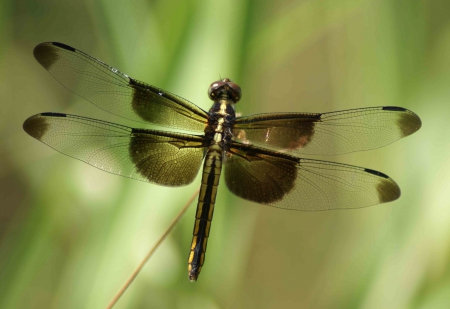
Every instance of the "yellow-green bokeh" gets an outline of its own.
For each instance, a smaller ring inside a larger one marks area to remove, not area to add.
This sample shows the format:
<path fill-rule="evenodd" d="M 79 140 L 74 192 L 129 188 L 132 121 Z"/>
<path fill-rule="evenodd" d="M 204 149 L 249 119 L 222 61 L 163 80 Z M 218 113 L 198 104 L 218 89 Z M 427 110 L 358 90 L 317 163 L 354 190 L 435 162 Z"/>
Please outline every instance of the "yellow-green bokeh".
<path fill-rule="evenodd" d="M 206 95 L 208 85 L 220 77 L 230 77 L 243 88 L 243 98 L 237 107 L 244 114 L 267 112 L 322 112 L 361 107 L 392 105 L 411 109 L 421 117 L 424 126 L 416 134 L 381 149 L 341 156 L 321 158 L 380 170 L 395 179 L 402 189 L 402 197 L 397 201 L 364 209 L 313 213 L 291 212 L 262 206 L 239 199 L 222 186 L 219 192 L 205 264 L 198 282 L 190 283 L 187 278 L 187 258 L 193 228 L 195 204 L 190 209 L 118 303 L 117 308 L 434 308 L 450 308 L 450 36 L 450 3 L 446 0 L 417 1 L 403 0 L 337 0 L 119 1 L 0 1 L 0 294 L 0 308 L 104 308 L 199 185 L 199 180 L 184 188 L 166 188 L 114 176 L 60 154 L 33 139 L 22 130 L 22 123 L 27 117 L 40 112 L 64 112 L 139 127 L 144 126 L 107 113 L 65 90 L 32 57 L 34 45 L 46 41 L 58 41 L 75 47 L 113 66 L 135 78 L 175 93 L 208 110 L 210 103 Z"/>

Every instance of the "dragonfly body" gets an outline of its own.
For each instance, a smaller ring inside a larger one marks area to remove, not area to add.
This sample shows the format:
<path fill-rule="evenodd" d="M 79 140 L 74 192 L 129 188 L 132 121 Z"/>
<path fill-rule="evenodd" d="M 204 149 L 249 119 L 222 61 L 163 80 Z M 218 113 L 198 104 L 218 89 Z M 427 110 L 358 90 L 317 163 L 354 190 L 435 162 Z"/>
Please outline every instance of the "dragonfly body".
<path fill-rule="evenodd" d="M 188 262 L 188 274 L 191 281 L 196 281 L 204 262 L 220 177 L 223 170 L 225 184 L 231 192 L 244 199 L 268 206 L 291 210 L 311 211 L 359 208 L 392 201 L 400 197 L 400 187 L 386 174 L 370 169 L 332 162 L 302 158 L 301 154 L 332 155 L 379 148 L 416 132 L 421 126 L 421 120 L 416 114 L 402 107 L 382 106 L 323 113 L 285 113 L 259 114 L 241 117 L 236 116 L 235 105 L 242 97 L 240 86 L 226 78 L 210 84 L 208 94 L 213 103 L 209 112 L 176 95 L 132 78 L 116 69 L 72 47 L 59 43 L 42 43 L 35 47 L 34 54 L 39 63 L 46 69 L 65 87 L 105 110 L 132 120 L 188 131 L 193 134 L 133 128 L 90 118 L 60 113 L 43 113 L 32 116 L 25 121 L 23 127 L 28 134 L 60 152 L 111 173 L 160 185 L 175 187 L 193 182 L 204 160 L 192 242 Z"/>
<path fill-rule="evenodd" d="M 200 192 L 199 195 L 192 241 L 188 262 L 189 280 L 196 281 L 200 272 L 205 259 L 205 255 L 215 203 L 222 167 L 222 162 L 227 149 L 232 137 L 230 126 L 235 117 L 235 102 L 233 97 L 240 98 L 240 89 L 234 89 L 228 86 L 230 79 L 224 79 L 217 84 L 212 84 L 209 92 L 211 100 L 217 98 L 210 110 L 208 114 L 208 124 L 205 129 L 205 137 L 212 142 L 207 150 L 203 168 Z M 239 94 L 234 94 L 237 90 Z"/>

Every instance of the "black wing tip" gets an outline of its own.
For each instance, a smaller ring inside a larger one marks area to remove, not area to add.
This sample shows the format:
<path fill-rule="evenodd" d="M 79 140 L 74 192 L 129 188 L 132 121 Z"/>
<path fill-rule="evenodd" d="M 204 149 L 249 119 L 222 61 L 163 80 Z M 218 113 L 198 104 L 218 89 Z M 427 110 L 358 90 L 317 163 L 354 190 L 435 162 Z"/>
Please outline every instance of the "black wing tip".
<path fill-rule="evenodd" d="M 59 59 L 60 55 L 60 48 L 72 52 L 76 52 L 76 49 L 64 44 L 56 42 L 45 42 L 37 45 L 34 49 L 33 54 L 36 59 L 45 69 L 49 70 L 54 63 Z"/>
<path fill-rule="evenodd" d="M 62 43 L 56 42 L 51 42 L 49 43 L 57 47 L 68 50 L 75 53 L 76 49 L 72 47 Z"/>
<path fill-rule="evenodd" d="M 364 171 L 370 174 L 380 177 L 380 178 L 376 187 L 377 194 L 378 192 L 379 203 L 384 203 L 391 202 L 398 199 L 401 195 L 401 190 L 397 183 L 387 175 L 381 172 L 366 168 L 365 167 Z"/>
<path fill-rule="evenodd" d="M 25 120 L 23 124 L 23 128 L 25 132 L 36 139 L 41 140 L 47 131 L 49 125 L 46 118 L 51 117 L 66 117 L 66 114 L 58 113 L 47 112 L 34 115 Z"/>
<path fill-rule="evenodd" d="M 49 112 L 43 112 L 45 113 L 41 113 L 37 115 L 48 117 L 65 117 L 68 115 L 66 114 L 61 113 Z"/>
<path fill-rule="evenodd" d="M 422 122 L 419 116 L 415 113 L 405 108 L 394 106 L 385 106 L 381 109 L 387 111 L 393 111 L 402 112 L 398 121 L 398 124 L 402 132 L 402 137 L 405 137 L 410 135 L 414 133 L 420 129 L 422 125 Z"/>
<path fill-rule="evenodd" d="M 39 44 L 33 49 L 36 50 L 43 49 L 47 49 L 52 48 L 52 46 L 58 47 L 60 48 L 74 52 L 76 51 L 76 49 L 70 46 L 63 43 L 57 42 L 44 42 Z"/>
<path fill-rule="evenodd" d="M 395 111 L 407 111 L 407 109 L 401 107 L 393 106 L 384 106 L 383 105 L 382 110 Z"/>
<path fill-rule="evenodd" d="M 365 167 L 364 171 L 371 174 L 384 178 L 389 179 L 389 178 L 390 177 L 385 174 L 378 171 L 366 168 Z"/>

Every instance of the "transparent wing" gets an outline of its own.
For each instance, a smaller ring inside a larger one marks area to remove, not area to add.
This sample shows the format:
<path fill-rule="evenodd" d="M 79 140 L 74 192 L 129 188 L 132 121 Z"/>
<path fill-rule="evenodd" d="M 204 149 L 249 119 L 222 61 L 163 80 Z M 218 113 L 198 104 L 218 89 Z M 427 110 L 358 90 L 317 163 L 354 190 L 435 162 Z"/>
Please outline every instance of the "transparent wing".
<path fill-rule="evenodd" d="M 242 198 L 262 204 L 275 207 L 292 210 L 313 211 L 339 209 L 359 208 L 392 201 L 400 197 L 400 189 L 396 183 L 385 174 L 369 169 L 331 162 L 299 158 L 285 154 L 238 143 L 233 143 L 226 156 L 225 173 L 225 181 L 230 191 Z"/>
<path fill-rule="evenodd" d="M 373 107 L 317 114 L 299 113 L 261 114 L 245 117 L 241 117 L 236 120 L 233 129 L 234 139 L 243 143 L 250 144 L 293 153 L 322 155 L 341 154 L 364 150 L 379 148 L 416 132 L 421 126 L 421 120 L 416 114 L 406 109 L 398 107 Z"/>
<path fill-rule="evenodd" d="M 137 129 L 93 119 L 71 115 L 55 113 L 41 113 L 28 118 L 23 125 L 24 130 L 31 136 L 62 153 L 80 160 L 109 173 L 166 186 L 181 186 L 189 184 L 195 179 L 204 156 L 203 137 L 194 135 L 173 133 L 153 130 Z"/>
<path fill-rule="evenodd" d="M 196 105 L 182 98 L 163 90 L 131 78 L 114 68 L 72 47 L 60 43 L 52 42 L 37 45 L 34 50 L 34 55 L 38 62 L 56 78 L 62 85 L 99 107 L 109 112 L 135 121 L 152 123 L 157 125 L 200 133 L 204 130 L 207 119 L 207 113 Z"/>

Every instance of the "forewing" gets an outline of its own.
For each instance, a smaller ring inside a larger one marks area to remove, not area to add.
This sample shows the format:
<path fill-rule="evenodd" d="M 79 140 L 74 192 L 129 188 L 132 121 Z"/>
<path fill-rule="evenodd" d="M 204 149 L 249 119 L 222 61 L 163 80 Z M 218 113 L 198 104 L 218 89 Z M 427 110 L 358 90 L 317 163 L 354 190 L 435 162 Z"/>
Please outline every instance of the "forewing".
<path fill-rule="evenodd" d="M 421 120 L 416 114 L 406 109 L 398 107 L 373 107 L 317 114 L 299 113 L 262 114 L 245 117 L 241 117 L 236 120 L 233 127 L 234 139 L 241 142 L 283 151 L 304 154 L 326 155 L 347 153 L 378 148 L 389 144 L 399 139 L 412 134 L 421 127 Z"/>
<path fill-rule="evenodd" d="M 385 174 L 372 170 L 348 165 L 324 161 L 299 158 L 263 149 L 249 145 L 234 143 L 226 154 L 225 175 L 225 181 L 230 191 L 242 198 L 266 205 L 290 210 L 313 211 L 337 209 L 359 208 L 392 201 L 400 197 L 400 189 L 396 183 Z"/>
<path fill-rule="evenodd" d="M 203 132 L 207 121 L 207 113 L 196 105 L 182 98 L 163 90 L 136 80 L 79 50 L 60 43 L 50 42 L 37 45 L 34 50 L 34 55 L 38 62 L 55 77 L 57 81 L 70 90 L 103 109 L 109 112 L 135 121 L 152 123 L 161 126 L 197 132 Z"/>
<path fill-rule="evenodd" d="M 151 130 L 135 129 L 116 124 L 78 116 L 54 113 L 43 113 L 32 116 L 25 121 L 23 127 L 28 134 L 58 151 L 66 155 L 76 158 L 104 171 L 122 176 L 166 186 L 181 186 L 189 184 L 195 179 L 201 164 L 204 154 L 203 140 L 201 136 L 182 134 Z"/>

